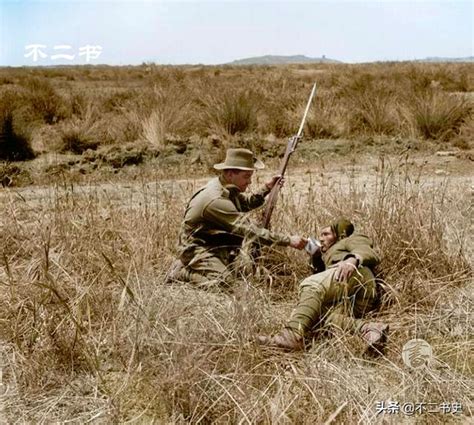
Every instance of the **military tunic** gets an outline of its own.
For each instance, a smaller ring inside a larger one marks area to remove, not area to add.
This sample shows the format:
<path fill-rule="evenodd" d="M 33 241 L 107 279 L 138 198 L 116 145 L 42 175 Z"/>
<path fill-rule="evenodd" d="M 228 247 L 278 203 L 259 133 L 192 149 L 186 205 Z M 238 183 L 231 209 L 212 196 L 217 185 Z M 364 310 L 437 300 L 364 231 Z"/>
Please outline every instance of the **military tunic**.
<path fill-rule="evenodd" d="M 318 272 L 302 281 L 300 285 L 300 294 L 298 304 L 294 310 L 288 323 L 287 327 L 303 336 L 313 327 L 318 324 L 334 326 L 345 330 L 358 331 L 364 322 L 361 318 L 368 312 L 374 308 L 376 300 L 376 284 L 373 269 L 380 261 L 373 248 L 372 241 L 365 235 L 354 233 L 349 237 L 339 240 L 326 251 L 319 259 L 315 258 L 313 262 Z M 354 256 L 359 262 L 358 267 L 347 281 L 341 282 L 336 281 L 335 274 L 339 262 Z"/>
<path fill-rule="evenodd" d="M 243 194 L 236 186 L 227 184 L 220 178 L 214 178 L 205 186 L 193 194 L 186 208 L 179 238 L 178 254 L 185 267 L 180 275 L 179 279 L 193 282 L 199 285 L 210 286 L 216 283 L 230 285 L 231 278 L 229 267 L 237 255 L 244 239 L 248 237 L 263 244 L 275 244 L 285 246 L 290 245 L 290 238 L 285 236 L 257 226 L 249 221 L 245 213 L 263 205 L 266 196 L 270 191 L 266 186 L 255 194 Z"/>

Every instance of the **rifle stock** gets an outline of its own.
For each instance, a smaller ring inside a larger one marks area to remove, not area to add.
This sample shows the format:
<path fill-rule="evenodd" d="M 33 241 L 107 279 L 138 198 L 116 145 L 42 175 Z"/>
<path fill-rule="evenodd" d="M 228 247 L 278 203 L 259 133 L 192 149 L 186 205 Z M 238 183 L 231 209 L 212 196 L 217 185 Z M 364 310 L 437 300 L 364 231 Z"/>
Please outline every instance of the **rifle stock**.
<path fill-rule="evenodd" d="M 281 186 L 280 183 L 281 179 L 283 178 L 287 168 L 291 154 L 295 151 L 298 143 L 302 137 L 302 133 L 309 109 L 316 90 L 316 82 L 313 87 L 309 98 L 306 107 L 298 132 L 288 140 L 284 156 L 281 162 L 279 172 L 280 177 L 276 184 L 273 187 L 269 195 L 264 213 L 263 224 L 264 228 L 269 228 L 272 213 L 273 213 Z"/>

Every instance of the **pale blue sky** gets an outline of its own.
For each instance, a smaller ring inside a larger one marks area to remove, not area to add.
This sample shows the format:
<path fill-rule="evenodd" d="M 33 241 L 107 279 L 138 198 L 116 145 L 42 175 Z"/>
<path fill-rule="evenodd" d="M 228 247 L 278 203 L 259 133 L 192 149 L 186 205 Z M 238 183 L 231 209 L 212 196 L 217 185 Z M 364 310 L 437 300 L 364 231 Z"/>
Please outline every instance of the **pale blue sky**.
<path fill-rule="evenodd" d="M 97 59 L 90 58 L 90 63 L 125 64 L 139 64 L 147 60 L 163 64 L 201 63 L 206 64 L 225 63 L 239 58 L 269 54 L 282 55 L 302 54 L 315 57 L 325 56 L 347 62 L 361 62 L 381 60 L 409 60 L 431 56 L 454 57 L 474 56 L 473 46 L 474 2 L 459 0 L 423 1 L 394 1 L 384 0 L 362 1 L 223 1 L 215 2 L 193 1 L 90 1 L 0 0 L 0 65 L 86 64 L 85 55 L 79 56 L 79 49 L 87 45 L 102 46 L 102 52 Z M 31 44 L 47 45 L 41 50 L 48 56 L 33 62 L 33 55 L 25 59 L 25 46 Z M 74 59 L 51 59 L 54 54 L 74 54 Z M 71 49 L 53 47 L 68 44 Z"/>

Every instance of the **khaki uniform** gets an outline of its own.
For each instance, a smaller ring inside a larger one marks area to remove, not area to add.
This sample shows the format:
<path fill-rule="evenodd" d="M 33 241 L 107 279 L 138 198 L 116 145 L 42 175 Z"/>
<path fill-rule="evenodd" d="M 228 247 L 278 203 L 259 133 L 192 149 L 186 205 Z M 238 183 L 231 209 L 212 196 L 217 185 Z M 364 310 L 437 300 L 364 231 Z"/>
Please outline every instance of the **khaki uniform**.
<path fill-rule="evenodd" d="M 257 226 L 253 224 L 245 217 L 245 213 L 263 205 L 265 198 L 269 191 L 266 187 L 255 194 L 243 194 L 235 185 L 226 185 L 221 178 L 214 178 L 205 186 L 197 191 L 192 197 L 187 206 L 179 237 L 179 255 L 184 267 L 177 278 L 186 281 L 190 281 L 200 286 L 213 286 L 217 283 L 221 286 L 229 286 L 232 282 L 232 273 L 231 266 L 239 252 L 244 238 L 250 238 L 262 244 L 275 244 L 285 246 L 290 245 L 290 238 Z"/>
<path fill-rule="evenodd" d="M 307 278 L 300 283 L 300 295 L 297 307 L 294 310 L 286 327 L 303 336 L 316 325 L 331 325 L 345 330 L 358 331 L 364 323 L 361 319 L 364 315 L 375 307 L 376 297 L 376 284 L 373 269 L 380 261 L 373 249 L 371 240 L 364 235 L 355 233 L 348 237 L 338 241 L 327 250 L 322 257 L 322 262 L 314 262 L 319 266 L 326 269 Z M 335 280 L 335 273 L 339 262 L 352 256 L 356 257 L 359 261 L 359 267 L 346 282 L 339 282 Z"/>

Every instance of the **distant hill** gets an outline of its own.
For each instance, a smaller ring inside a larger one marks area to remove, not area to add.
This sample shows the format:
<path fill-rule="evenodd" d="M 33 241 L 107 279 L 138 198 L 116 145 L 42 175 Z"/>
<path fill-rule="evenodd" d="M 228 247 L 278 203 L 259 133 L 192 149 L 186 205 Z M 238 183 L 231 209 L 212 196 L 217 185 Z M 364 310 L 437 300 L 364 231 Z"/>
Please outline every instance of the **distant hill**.
<path fill-rule="evenodd" d="M 246 58 L 235 60 L 226 64 L 231 65 L 273 65 L 296 64 L 321 63 L 342 63 L 344 62 L 322 56 L 321 58 L 315 58 L 302 55 L 291 55 L 287 56 L 269 55 Z M 454 62 L 454 63 L 463 62 L 474 62 L 474 56 L 455 58 L 441 57 L 429 57 L 421 59 L 416 59 L 411 62 L 433 63 Z"/>
<path fill-rule="evenodd" d="M 428 57 L 423 59 L 415 60 L 415 62 L 474 62 L 474 56 L 469 56 L 471 57 L 457 58 L 436 57 Z"/>
<path fill-rule="evenodd" d="M 302 55 L 284 56 L 270 55 L 263 56 L 253 57 L 235 60 L 227 64 L 234 65 L 268 65 L 291 64 L 314 63 L 343 63 L 333 59 L 326 58 L 324 55 L 320 58 L 315 58 L 309 57 Z"/>

